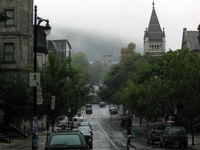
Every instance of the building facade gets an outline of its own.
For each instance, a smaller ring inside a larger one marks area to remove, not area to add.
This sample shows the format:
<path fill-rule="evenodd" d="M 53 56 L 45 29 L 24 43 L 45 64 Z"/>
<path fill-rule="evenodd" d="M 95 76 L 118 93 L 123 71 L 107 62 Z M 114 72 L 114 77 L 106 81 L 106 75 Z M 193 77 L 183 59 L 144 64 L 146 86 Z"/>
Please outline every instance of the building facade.
<path fill-rule="evenodd" d="M 26 67 L 33 62 L 33 28 L 33 0 L 1 0 L 0 3 L 0 11 L 5 13 L 10 18 L 6 21 L 0 23 L 0 66 L 1 76 L 3 72 L 4 74 L 4 78 L 9 76 L 12 75 L 19 75 L 19 74 L 24 72 L 24 70 L 28 68 Z"/>
<path fill-rule="evenodd" d="M 53 41 L 55 45 L 56 51 L 58 55 L 61 60 L 62 64 L 66 59 L 67 55 L 67 42 L 69 42 L 65 39 L 60 39 L 62 40 L 53 40 Z"/>
<path fill-rule="evenodd" d="M 153 1 L 153 8 L 149 23 L 148 28 L 147 27 L 144 33 L 144 55 L 146 55 L 148 57 L 158 57 L 162 56 L 163 52 L 164 54 L 166 50 L 166 47 L 165 34 L 164 27 L 162 31 L 157 16 L 154 5 L 155 5 Z"/>
<path fill-rule="evenodd" d="M 200 36 L 198 31 L 188 31 L 187 28 L 184 28 L 183 30 L 182 43 L 181 47 L 184 48 L 184 47 L 189 49 L 191 51 L 189 52 L 197 53 L 200 57 L 200 42 L 198 38 Z"/>

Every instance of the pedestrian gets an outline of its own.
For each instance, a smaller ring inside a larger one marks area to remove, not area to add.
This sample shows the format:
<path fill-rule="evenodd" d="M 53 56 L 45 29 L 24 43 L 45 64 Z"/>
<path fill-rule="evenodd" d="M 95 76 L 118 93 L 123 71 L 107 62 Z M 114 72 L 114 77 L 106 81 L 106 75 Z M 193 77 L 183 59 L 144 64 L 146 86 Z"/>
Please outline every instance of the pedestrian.
<path fill-rule="evenodd" d="M 135 146 L 131 144 L 131 139 L 135 138 L 135 135 L 132 129 L 132 121 L 131 114 L 128 119 L 127 130 L 128 139 L 127 140 L 127 150 L 129 150 L 129 146 L 130 146 L 136 149 L 136 147 Z"/>

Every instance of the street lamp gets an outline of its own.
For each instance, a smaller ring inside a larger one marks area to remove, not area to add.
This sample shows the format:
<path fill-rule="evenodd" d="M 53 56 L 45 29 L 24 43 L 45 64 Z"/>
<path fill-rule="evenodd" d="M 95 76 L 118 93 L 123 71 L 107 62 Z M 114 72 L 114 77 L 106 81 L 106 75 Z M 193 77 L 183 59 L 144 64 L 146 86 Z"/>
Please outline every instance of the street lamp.
<path fill-rule="evenodd" d="M 200 23 L 198 27 L 199 28 L 197 28 L 199 32 L 198 41 L 199 39 L 199 49 L 200 47 Z"/>
<path fill-rule="evenodd" d="M 46 36 L 50 34 L 51 28 L 49 24 L 49 20 L 41 18 L 37 16 L 37 6 L 35 6 L 34 13 L 34 43 L 33 47 L 34 57 L 34 73 L 38 72 L 37 71 L 37 56 L 38 46 L 37 48 L 38 40 L 38 30 L 43 31 L 45 35 L 43 40 L 45 40 L 45 45 L 46 43 Z M 38 125 L 37 118 L 37 86 L 34 86 L 33 93 L 33 127 L 32 144 L 32 150 L 37 150 L 38 148 L 38 143 L 37 126 Z M 46 25 L 44 27 L 39 25 L 43 22 L 46 22 Z M 44 30 L 41 30 L 42 29 Z M 46 48 L 46 45 L 45 46 Z"/>

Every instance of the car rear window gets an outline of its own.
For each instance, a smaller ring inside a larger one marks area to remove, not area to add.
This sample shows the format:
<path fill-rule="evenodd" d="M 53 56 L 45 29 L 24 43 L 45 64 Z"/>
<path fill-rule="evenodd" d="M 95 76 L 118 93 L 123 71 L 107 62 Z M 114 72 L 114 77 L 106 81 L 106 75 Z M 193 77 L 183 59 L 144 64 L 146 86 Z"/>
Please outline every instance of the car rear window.
<path fill-rule="evenodd" d="M 169 134 L 185 134 L 186 132 L 184 128 L 172 128 L 169 130 Z"/>
<path fill-rule="evenodd" d="M 92 105 L 88 104 L 87 103 L 86 108 L 92 108 Z"/>
<path fill-rule="evenodd" d="M 168 126 L 164 123 L 156 123 L 154 124 L 153 124 L 151 128 L 155 130 L 163 130 Z"/>
<path fill-rule="evenodd" d="M 81 143 L 79 135 L 70 135 L 67 134 L 63 135 L 54 135 L 51 140 L 49 145 L 51 146 L 56 145 L 81 145 Z"/>

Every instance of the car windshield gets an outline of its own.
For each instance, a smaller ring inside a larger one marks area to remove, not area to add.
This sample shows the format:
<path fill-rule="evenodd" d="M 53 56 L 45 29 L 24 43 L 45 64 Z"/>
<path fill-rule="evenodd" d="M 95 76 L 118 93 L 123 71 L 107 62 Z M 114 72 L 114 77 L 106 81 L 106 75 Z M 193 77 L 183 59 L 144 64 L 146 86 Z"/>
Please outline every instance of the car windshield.
<path fill-rule="evenodd" d="M 79 135 L 75 135 L 66 134 L 62 135 L 54 135 L 50 141 L 50 145 L 49 143 L 50 146 L 57 145 L 81 145 L 81 141 L 80 140 Z"/>

